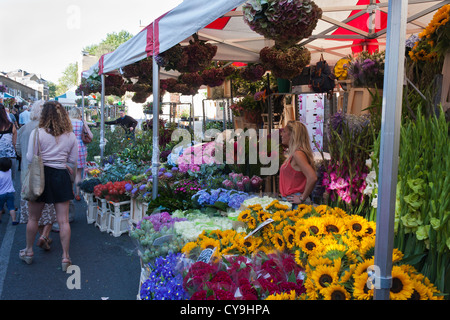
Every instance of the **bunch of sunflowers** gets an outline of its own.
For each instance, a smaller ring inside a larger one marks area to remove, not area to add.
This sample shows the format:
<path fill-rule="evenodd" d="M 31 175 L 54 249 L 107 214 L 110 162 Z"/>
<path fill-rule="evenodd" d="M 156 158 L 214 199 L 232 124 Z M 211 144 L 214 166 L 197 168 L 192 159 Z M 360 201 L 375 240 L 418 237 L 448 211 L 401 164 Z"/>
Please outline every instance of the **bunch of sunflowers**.
<path fill-rule="evenodd" d="M 416 62 L 421 61 L 428 61 L 432 62 L 436 60 L 439 55 L 443 55 L 450 47 L 450 4 L 443 6 L 437 11 L 428 25 L 419 35 L 419 40 L 414 45 L 411 51 L 409 51 L 409 55 L 412 60 Z"/>
<path fill-rule="evenodd" d="M 373 298 L 373 288 L 368 281 L 370 274 L 370 268 L 374 263 L 375 234 L 376 224 L 357 215 L 349 215 L 340 208 L 334 208 L 324 205 L 317 206 L 301 205 L 293 211 L 275 200 L 264 208 L 257 204 L 250 206 L 239 214 L 238 221 L 246 225 L 246 232 L 238 232 L 234 230 L 216 231 L 201 234 L 196 241 L 188 243 L 181 251 L 189 256 L 197 249 L 216 248 L 214 259 L 220 259 L 222 255 L 239 254 L 250 258 L 262 251 L 267 254 L 278 252 L 294 254 L 296 263 L 305 271 L 304 285 L 307 291 L 299 296 L 294 292 L 269 295 L 267 299 L 276 300 L 294 299 L 357 300 L 367 300 Z M 392 284 L 390 298 L 403 300 L 410 299 L 442 299 L 436 287 L 426 278 L 409 265 L 402 264 L 403 253 L 395 248 L 393 254 Z"/>

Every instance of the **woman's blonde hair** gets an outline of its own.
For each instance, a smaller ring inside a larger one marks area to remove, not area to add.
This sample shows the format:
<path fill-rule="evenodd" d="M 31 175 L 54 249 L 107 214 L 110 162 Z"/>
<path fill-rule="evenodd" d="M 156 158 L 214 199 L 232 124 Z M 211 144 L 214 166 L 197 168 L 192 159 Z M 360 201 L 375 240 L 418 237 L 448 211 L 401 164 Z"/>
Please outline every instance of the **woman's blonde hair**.
<path fill-rule="evenodd" d="M 80 109 L 77 107 L 72 107 L 69 112 L 69 117 L 72 119 L 81 119 L 82 114 Z"/>
<path fill-rule="evenodd" d="M 308 131 L 305 125 L 299 121 L 290 120 L 287 124 L 283 130 L 288 130 L 291 134 L 288 146 L 288 152 L 286 161 L 290 159 L 290 157 L 294 155 L 295 152 L 299 150 L 304 152 L 306 155 L 310 165 L 311 165 L 315 171 L 315 164 L 309 136 Z"/>
<path fill-rule="evenodd" d="M 39 120 L 41 114 L 42 108 L 45 102 L 44 100 L 39 100 L 35 102 L 34 102 L 31 108 L 30 109 L 30 120 Z"/>
<path fill-rule="evenodd" d="M 44 104 L 42 111 L 39 124 L 39 128 L 44 128 L 46 132 L 56 137 L 57 137 L 65 133 L 69 133 L 73 131 L 72 124 L 67 112 L 63 106 L 59 102 L 55 101 L 49 101 Z"/>

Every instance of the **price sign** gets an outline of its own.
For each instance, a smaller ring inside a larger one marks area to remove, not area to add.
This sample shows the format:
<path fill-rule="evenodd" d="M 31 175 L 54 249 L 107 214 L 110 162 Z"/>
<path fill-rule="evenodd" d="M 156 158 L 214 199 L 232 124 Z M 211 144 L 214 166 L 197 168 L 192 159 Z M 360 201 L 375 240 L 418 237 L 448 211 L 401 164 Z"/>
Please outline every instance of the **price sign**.
<path fill-rule="evenodd" d="M 197 260 L 197 262 L 200 261 L 207 263 L 209 262 L 216 249 L 217 248 L 212 249 L 208 248 L 206 249 L 204 249 L 200 254 Z"/>

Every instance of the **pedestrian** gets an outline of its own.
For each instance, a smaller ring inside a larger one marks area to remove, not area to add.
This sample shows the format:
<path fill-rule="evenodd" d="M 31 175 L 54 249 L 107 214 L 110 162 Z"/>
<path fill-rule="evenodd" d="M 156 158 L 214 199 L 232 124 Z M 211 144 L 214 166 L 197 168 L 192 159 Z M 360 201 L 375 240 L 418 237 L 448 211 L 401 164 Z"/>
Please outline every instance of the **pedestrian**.
<path fill-rule="evenodd" d="M 108 125 L 113 125 L 117 124 L 121 126 L 125 131 L 126 133 L 131 135 L 133 138 L 134 136 L 135 129 L 138 123 L 135 119 L 130 116 L 126 115 L 125 111 L 124 110 L 120 110 L 119 112 L 119 116 L 116 120 L 104 122 Z"/>
<path fill-rule="evenodd" d="M 23 184 L 29 163 L 26 157 L 31 132 L 38 127 L 40 115 L 45 101 L 43 100 L 39 100 L 32 104 L 30 111 L 30 121 L 23 126 L 18 130 L 18 134 L 16 146 L 16 153 L 21 156 L 21 165 L 23 169 L 21 172 L 21 184 Z M 40 247 L 45 250 L 50 250 L 50 245 L 52 241 L 50 237 L 50 233 L 54 224 L 56 223 L 56 214 L 54 205 L 51 203 L 46 203 L 42 212 L 42 215 L 38 222 L 38 231 L 40 235 L 37 244 Z M 28 221 L 28 201 L 21 199 L 20 202 L 20 223 L 26 224 Z"/>
<path fill-rule="evenodd" d="M 17 133 L 16 128 L 13 123 L 9 119 L 6 108 L 0 102 L 0 157 L 6 157 L 12 159 L 12 176 L 13 182 L 15 177 L 16 163 L 16 155 L 15 146 L 17 138 Z"/>
<path fill-rule="evenodd" d="M 19 126 L 22 126 L 28 123 L 30 120 L 31 113 L 30 112 L 27 105 L 25 105 L 23 106 L 23 110 L 19 115 Z"/>
<path fill-rule="evenodd" d="M 5 202 L 11 216 L 12 224 L 17 225 L 15 208 L 14 201 L 15 190 L 13 184 L 11 170 L 12 166 L 12 162 L 10 158 L 0 158 L 0 208 L 4 208 Z M 1 221 L 1 213 L 0 215 L 0 223 Z"/>
<path fill-rule="evenodd" d="M 40 155 L 44 165 L 45 186 L 43 193 L 34 201 L 28 201 L 29 215 L 26 232 L 26 248 L 21 250 L 18 257 L 28 264 L 32 263 L 34 254 L 33 249 L 34 242 L 38 229 L 38 221 L 41 216 L 45 203 L 53 203 L 55 207 L 57 221 L 59 225 L 61 245 L 62 245 L 62 258 L 61 262 L 62 270 L 66 271 L 71 262 L 69 252 L 71 232 L 69 221 L 69 202 L 74 199 L 72 180 L 71 176 L 75 174 L 71 168 L 76 168 L 76 164 L 78 156 L 78 146 L 77 142 L 68 113 L 62 105 L 56 101 L 49 101 L 44 104 L 41 115 L 38 127 L 31 133 L 29 142 L 28 151 L 26 157 L 30 163 L 39 145 Z M 39 132 L 39 139 L 36 144 L 34 142 L 35 132 Z"/>
<path fill-rule="evenodd" d="M 7 108 L 5 108 L 5 110 L 7 114 L 9 121 L 14 124 L 15 128 L 18 129 L 17 120 L 14 114 L 12 114 L 10 109 L 12 108 L 9 107 Z"/>
<path fill-rule="evenodd" d="M 88 126 L 82 119 L 82 114 L 81 110 L 77 107 L 73 107 L 69 112 L 69 114 L 73 128 L 73 131 L 77 139 L 78 145 L 78 152 L 77 173 L 75 179 L 75 187 L 76 191 L 75 198 L 77 201 L 81 201 L 80 194 L 80 189 L 79 184 L 84 177 L 85 170 L 86 168 L 87 148 L 82 139 L 83 128 L 92 139 L 93 135 Z"/>
<path fill-rule="evenodd" d="M 279 182 L 279 187 L 282 197 L 293 204 L 294 209 L 300 204 L 310 204 L 311 201 L 309 197 L 313 190 L 317 181 L 314 159 L 309 136 L 306 126 L 300 122 L 291 120 L 287 124 L 283 129 L 281 134 L 282 144 L 288 147 L 287 158 L 282 165 L 280 169 Z"/>

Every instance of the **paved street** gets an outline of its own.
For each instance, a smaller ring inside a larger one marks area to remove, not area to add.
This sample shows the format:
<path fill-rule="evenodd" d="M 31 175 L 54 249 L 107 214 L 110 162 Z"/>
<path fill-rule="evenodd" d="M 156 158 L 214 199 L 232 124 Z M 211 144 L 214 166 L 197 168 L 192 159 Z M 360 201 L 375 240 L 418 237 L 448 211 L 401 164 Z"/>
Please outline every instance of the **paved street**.
<path fill-rule="evenodd" d="M 51 232 L 52 243 L 51 250 L 47 252 L 35 246 L 33 263 L 27 266 L 18 256 L 19 250 L 25 248 L 26 224 L 12 225 L 9 214 L 3 214 L 0 226 L 0 300 L 99 300 L 103 299 L 116 300 L 136 300 L 139 288 L 140 266 L 136 248 L 127 233 L 119 237 L 114 237 L 104 232 L 100 232 L 93 224 L 87 224 L 86 217 L 86 203 L 82 200 L 75 202 L 75 217 L 71 225 L 72 230 L 70 252 L 73 264 L 79 267 L 81 288 L 68 289 L 67 283 L 76 284 L 72 273 L 66 273 L 61 270 L 61 257 L 62 251 L 58 233 Z M 20 200 L 16 189 L 16 203 L 17 208 Z"/>

